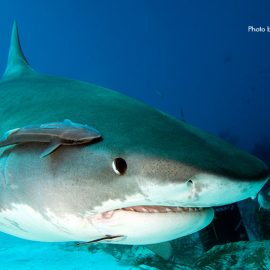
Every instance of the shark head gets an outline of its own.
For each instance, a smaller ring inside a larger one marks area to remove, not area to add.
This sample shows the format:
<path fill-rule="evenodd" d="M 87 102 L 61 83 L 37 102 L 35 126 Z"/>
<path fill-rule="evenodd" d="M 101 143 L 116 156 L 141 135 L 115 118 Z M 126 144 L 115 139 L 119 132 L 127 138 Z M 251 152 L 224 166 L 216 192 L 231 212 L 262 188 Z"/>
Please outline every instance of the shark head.
<path fill-rule="evenodd" d="M 46 158 L 40 159 L 39 155 L 47 145 L 43 143 L 26 143 L 3 150 L 0 160 L 1 181 L 2 185 L 0 200 L 0 230 L 27 239 L 43 241 L 92 241 L 98 239 L 121 244 L 149 244 L 171 240 L 197 231 L 208 225 L 214 217 L 212 207 L 233 203 L 256 196 L 269 177 L 269 170 L 262 161 L 216 137 L 204 132 L 131 98 L 114 91 L 83 82 L 39 74 L 31 69 L 21 51 L 16 25 L 14 25 L 7 70 L 0 84 L 2 128 L 4 132 L 13 128 L 31 124 L 61 121 L 68 118 L 77 123 L 87 124 L 102 133 L 102 140 L 92 144 L 73 147 L 63 146 Z M 8 110 L 12 106 L 12 116 Z"/>

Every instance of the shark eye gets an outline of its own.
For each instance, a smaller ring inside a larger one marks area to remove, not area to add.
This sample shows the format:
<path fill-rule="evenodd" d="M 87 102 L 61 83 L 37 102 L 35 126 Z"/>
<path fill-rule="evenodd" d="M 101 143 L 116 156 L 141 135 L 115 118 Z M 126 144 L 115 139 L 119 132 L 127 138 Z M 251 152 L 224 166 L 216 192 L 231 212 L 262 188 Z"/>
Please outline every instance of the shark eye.
<path fill-rule="evenodd" d="M 127 168 L 127 164 L 125 160 L 121 158 L 115 158 L 112 164 L 112 167 L 115 173 L 119 175 L 123 175 L 126 172 Z"/>

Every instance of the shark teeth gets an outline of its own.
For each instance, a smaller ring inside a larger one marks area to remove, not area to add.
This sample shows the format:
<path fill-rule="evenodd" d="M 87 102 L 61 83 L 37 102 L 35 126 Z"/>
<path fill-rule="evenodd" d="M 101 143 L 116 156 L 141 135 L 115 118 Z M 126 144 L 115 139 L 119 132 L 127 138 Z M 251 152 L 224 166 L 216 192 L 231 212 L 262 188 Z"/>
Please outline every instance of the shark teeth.
<path fill-rule="evenodd" d="M 120 210 L 129 211 L 145 213 L 165 213 L 176 212 L 174 213 L 183 212 L 195 212 L 200 211 L 203 209 L 201 208 L 181 207 L 160 206 L 159 206 L 134 206 L 130 207 L 123 208 Z"/>
<path fill-rule="evenodd" d="M 109 220 L 112 218 L 116 211 L 122 211 L 142 213 L 186 213 L 199 212 L 203 210 L 205 208 L 187 207 L 182 207 L 162 206 L 148 206 L 141 205 L 143 206 L 136 206 L 121 208 L 104 212 L 97 215 L 96 214 L 96 219 L 101 220 Z"/>

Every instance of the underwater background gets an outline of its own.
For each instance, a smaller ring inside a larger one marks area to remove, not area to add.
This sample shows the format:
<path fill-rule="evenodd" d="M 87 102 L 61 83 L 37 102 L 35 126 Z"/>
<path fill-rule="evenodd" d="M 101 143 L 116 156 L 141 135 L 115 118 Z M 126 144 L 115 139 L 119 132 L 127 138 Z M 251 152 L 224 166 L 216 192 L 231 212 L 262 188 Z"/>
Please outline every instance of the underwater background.
<path fill-rule="evenodd" d="M 270 1 L 193 1 L 175 0 L 165 1 L 85 0 L 67 1 L 62 0 L 30 1 L 0 0 L 0 70 L 5 70 L 12 24 L 15 19 L 18 23 L 23 50 L 32 67 L 39 72 L 81 80 L 113 89 L 142 101 L 206 131 L 210 132 L 258 156 L 270 166 L 270 122 L 269 118 L 270 82 L 270 32 L 248 32 L 248 26 L 261 27 L 270 26 Z M 5 269 L 270 269 L 270 217 L 270 211 L 261 209 L 256 201 L 247 200 L 227 207 L 216 209 L 216 218 L 213 224 L 196 234 L 172 241 L 173 255 L 168 261 L 163 259 L 143 246 L 126 246 L 99 244 L 78 248 L 71 244 L 61 243 L 50 244 L 27 241 L 6 235 L 0 234 L 0 270 Z"/>

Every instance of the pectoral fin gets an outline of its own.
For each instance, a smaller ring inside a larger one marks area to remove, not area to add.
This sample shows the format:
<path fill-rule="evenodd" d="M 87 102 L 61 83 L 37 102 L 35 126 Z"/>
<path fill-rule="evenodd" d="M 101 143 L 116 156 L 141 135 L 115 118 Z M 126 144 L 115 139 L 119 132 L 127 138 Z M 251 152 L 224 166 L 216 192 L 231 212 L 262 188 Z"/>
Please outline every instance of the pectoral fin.
<path fill-rule="evenodd" d="M 119 241 L 125 238 L 125 236 L 121 235 L 114 236 L 110 235 L 105 235 L 107 236 L 98 239 L 86 242 L 81 242 L 76 244 L 77 246 L 81 246 L 90 244 L 95 243 L 99 243 L 106 242 L 104 243 L 110 242 Z"/>
<path fill-rule="evenodd" d="M 42 158 L 50 154 L 56 150 L 57 148 L 61 146 L 61 143 L 57 141 L 58 142 L 53 142 L 40 154 L 40 158 Z"/>

